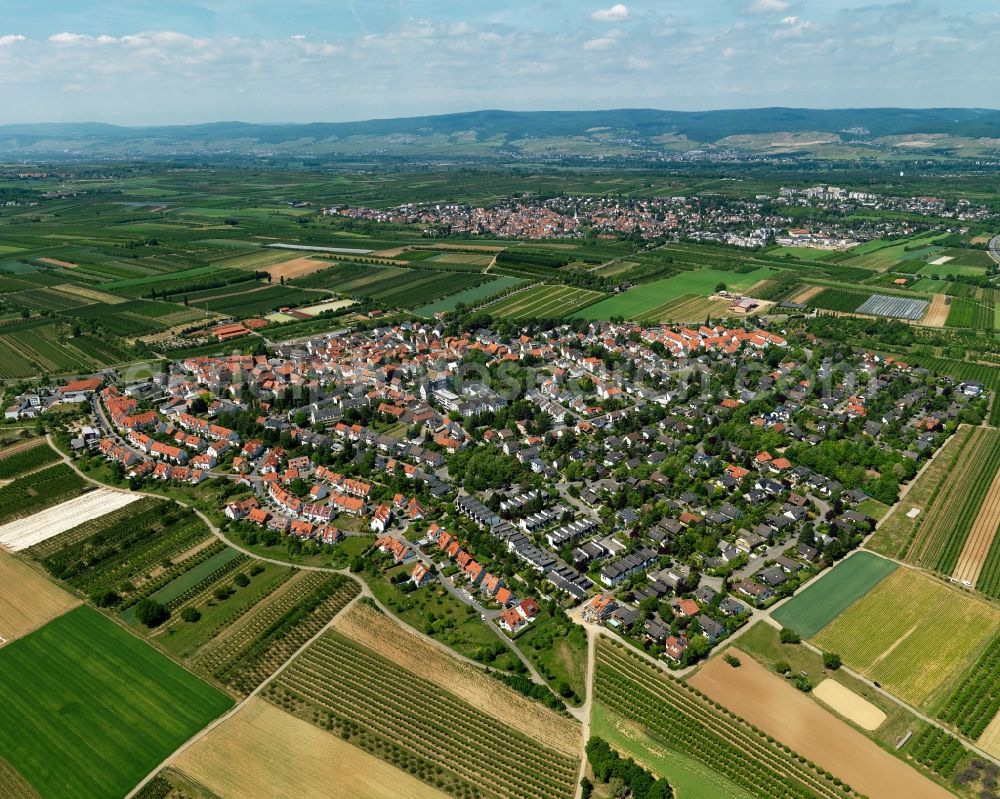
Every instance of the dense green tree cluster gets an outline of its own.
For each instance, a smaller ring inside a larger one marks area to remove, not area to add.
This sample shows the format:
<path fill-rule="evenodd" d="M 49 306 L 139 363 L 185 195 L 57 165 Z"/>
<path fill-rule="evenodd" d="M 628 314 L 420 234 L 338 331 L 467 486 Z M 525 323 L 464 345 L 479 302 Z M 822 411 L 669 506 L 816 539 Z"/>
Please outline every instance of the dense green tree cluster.
<path fill-rule="evenodd" d="M 612 794 L 616 796 L 629 795 L 635 799 L 671 799 L 674 791 L 665 778 L 658 779 L 630 758 L 623 758 L 609 746 L 607 742 L 598 737 L 591 737 L 586 746 L 587 757 L 596 779 L 603 783 L 614 784 Z"/>

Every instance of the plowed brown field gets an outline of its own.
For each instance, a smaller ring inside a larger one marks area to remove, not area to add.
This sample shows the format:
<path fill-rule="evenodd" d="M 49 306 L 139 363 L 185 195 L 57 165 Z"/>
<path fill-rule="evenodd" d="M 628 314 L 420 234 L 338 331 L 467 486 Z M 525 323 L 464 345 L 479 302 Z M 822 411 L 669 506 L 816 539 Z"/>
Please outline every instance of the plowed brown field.
<path fill-rule="evenodd" d="M 688 682 L 702 692 L 841 779 L 858 792 L 873 799 L 951 799 L 951 794 L 884 750 L 847 724 L 826 711 L 817 703 L 741 651 L 733 649 L 743 664 L 735 669 L 717 657 L 707 662 Z"/>

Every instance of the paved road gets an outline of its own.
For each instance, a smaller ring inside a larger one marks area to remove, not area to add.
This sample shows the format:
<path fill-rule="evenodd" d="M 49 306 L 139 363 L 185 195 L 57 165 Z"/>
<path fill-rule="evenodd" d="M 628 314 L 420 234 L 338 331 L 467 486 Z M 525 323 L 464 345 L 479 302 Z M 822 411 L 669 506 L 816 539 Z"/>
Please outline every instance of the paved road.
<path fill-rule="evenodd" d="M 997 263 L 1000 264 L 1000 234 L 991 239 L 988 245 L 990 257 Z"/>

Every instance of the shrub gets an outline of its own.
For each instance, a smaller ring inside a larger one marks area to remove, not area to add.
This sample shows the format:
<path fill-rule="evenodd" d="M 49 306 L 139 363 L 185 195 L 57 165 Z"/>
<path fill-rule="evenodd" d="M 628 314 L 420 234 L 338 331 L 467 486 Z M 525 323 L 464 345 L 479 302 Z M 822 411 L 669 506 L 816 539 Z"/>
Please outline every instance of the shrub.
<path fill-rule="evenodd" d="M 264 566 L 259 563 L 255 563 L 250 567 L 249 572 L 250 576 L 256 576 L 264 571 Z"/>
<path fill-rule="evenodd" d="M 91 594 L 91 599 L 98 607 L 105 608 L 117 605 L 121 600 L 120 595 L 115 590 L 108 589 Z"/>
<path fill-rule="evenodd" d="M 182 620 L 189 623 L 194 623 L 200 620 L 201 616 L 201 612 L 193 607 L 187 607 L 182 610 L 181 615 Z"/>
<path fill-rule="evenodd" d="M 791 670 L 790 665 L 785 661 L 779 661 L 775 663 L 774 667 L 777 672 L 781 674 L 788 674 Z"/>
<path fill-rule="evenodd" d="M 780 642 L 786 644 L 797 644 L 801 642 L 801 637 L 791 629 L 783 628 L 780 632 Z"/>
<path fill-rule="evenodd" d="M 840 668 L 842 664 L 841 658 L 838 654 L 829 652 L 823 652 L 823 658 L 824 668 L 831 670 L 836 670 Z"/>
<path fill-rule="evenodd" d="M 148 628 L 156 627 L 164 622 L 169 618 L 170 614 L 167 608 L 155 600 L 150 598 L 146 598 L 139 601 L 136 605 L 136 617 L 139 622 Z"/>
<path fill-rule="evenodd" d="M 234 594 L 234 590 L 228 586 L 219 586 L 213 592 L 213 596 L 220 601 L 224 601 Z"/>
<path fill-rule="evenodd" d="M 245 587 L 250 584 L 250 580 L 248 576 L 244 573 L 239 573 L 235 575 L 233 580 L 234 584 L 240 587 Z"/>
<path fill-rule="evenodd" d="M 737 668 L 741 666 L 741 662 L 739 658 L 731 654 L 727 653 L 723 658 L 725 662 L 733 668 Z"/>

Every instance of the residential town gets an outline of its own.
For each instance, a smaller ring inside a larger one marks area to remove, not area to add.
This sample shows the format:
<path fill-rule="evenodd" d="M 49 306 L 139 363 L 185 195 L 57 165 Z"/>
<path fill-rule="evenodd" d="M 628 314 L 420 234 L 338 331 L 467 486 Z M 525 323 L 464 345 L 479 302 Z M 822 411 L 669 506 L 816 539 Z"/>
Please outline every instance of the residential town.
<path fill-rule="evenodd" d="M 981 412 L 986 398 L 981 384 L 959 383 L 876 353 L 842 351 L 807 334 L 757 327 L 748 321 L 700 328 L 584 323 L 503 335 L 491 329 L 449 330 L 442 324 L 405 323 L 280 345 L 269 355 L 198 356 L 171 363 L 148 380 L 126 385 L 108 375 L 75 381 L 19 397 L 7 418 L 37 415 L 53 404 L 72 403 L 91 411 L 70 442 L 74 451 L 99 458 L 132 487 L 168 485 L 194 491 L 206 485 L 220 486 L 221 506 L 208 509 L 243 543 L 294 541 L 333 550 L 348 537 L 371 541 L 364 559 L 378 558 L 384 569 L 404 569 L 408 593 L 439 586 L 481 614 L 483 620 L 514 640 L 551 602 L 611 629 L 640 648 L 678 666 L 694 663 L 750 618 L 859 545 L 882 511 L 957 425 Z"/>
<path fill-rule="evenodd" d="M 954 220 L 961 225 L 992 220 L 996 214 L 987 206 L 963 199 L 951 201 L 933 197 L 899 197 L 826 186 L 805 188 L 781 188 L 775 196 L 760 194 L 753 199 L 717 196 L 636 198 L 577 196 L 506 198 L 487 208 L 463 204 L 407 204 L 385 209 L 356 206 L 337 206 L 323 209 L 326 216 L 381 223 L 423 226 L 426 236 L 464 236 L 479 235 L 506 238 L 547 239 L 575 239 L 595 235 L 600 238 L 636 237 L 641 240 L 716 242 L 756 250 L 772 244 L 846 250 L 864 241 L 909 235 L 918 230 L 914 224 L 892 218 L 887 212 Z M 810 231 L 795 223 L 801 216 L 798 209 L 808 209 L 809 215 L 821 220 Z M 879 213 L 868 221 L 839 222 L 837 217 L 852 217 L 862 211 Z"/>

